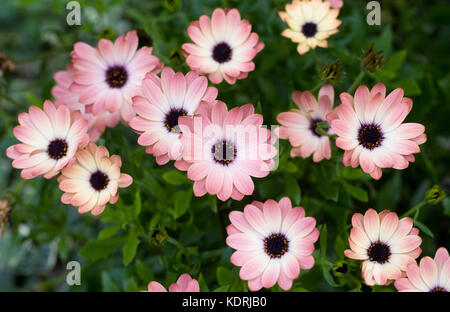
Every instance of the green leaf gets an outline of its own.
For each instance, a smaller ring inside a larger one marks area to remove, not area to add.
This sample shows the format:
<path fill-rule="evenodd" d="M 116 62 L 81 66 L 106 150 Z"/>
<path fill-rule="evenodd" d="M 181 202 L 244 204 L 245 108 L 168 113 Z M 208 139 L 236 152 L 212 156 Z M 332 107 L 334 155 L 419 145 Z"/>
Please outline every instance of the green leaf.
<path fill-rule="evenodd" d="M 137 274 L 142 282 L 147 283 L 149 283 L 152 279 L 153 281 L 153 274 L 149 267 L 142 262 L 141 260 L 137 259 L 135 263 L 135 267 Z"/>
<path fill-rule="evenodd" d="M 376 41 L 374 45 L 375 50 L 380 50 L 384 52 L 384 55 L 389 55 L 391 51 L 393 39 L 393 36 L 392 31 L 390 26 L 388 26 L 383 29 L 383 31 L 381 35 Z"/>
<path fill-rule="evenodd" d="M 36 106 L 40 108 L 43 108 L 43 101 L 31 93 L 29 92 L 25 92 L 24 95 L 26 99 L 29 103 L 31 105 L 32 105 Z"/>
<path fill-rule="evenodd" d="M 413 79 L 409 78 L 406 78 L 392 83 L 391 86 L 393 88 L 401 88 L 404 90 L 405 96 L 416 96 L 422 94 L 422 91 L 417 81 Z"/>
<path fill-rule="evenodd" d="M 127 292 L 135 292 L 139 291 L 139 289 L 134 278 L 132 276 L 128 281 L 126 285 L 125 290 Z"/>
<path fill-rule="evenodd" d="M 357 180 L 364 176 L 366 174 L 361 170 L 363 169 L 357 168 L 347 167 L 343 167 L 341 170 L 341 175 L 344 179 L 351 180 Z"/>
<path fill-rule="evenodd" d="M 392 210 L 396 207 L 401 198 L 401 188 L 402 184 L 401 175 L 398 171 L 392 177 L 392 178 L 385 182 L 381 187 L 380 191 L 377 196 L 377 207 L 383 207 L 383 209 Z"/>
<path fill-rule="evenodd" d="M 137 250 L 137 248 L 140 242 L 135 229 L 132 229 L 129 234 L 126 242 L 123 248 L 123 265 L 128 266 L 134 258 L 136 254 Z"/>
<path fill-rule="evenodd" d="M 232 271 L 227 268 L 220 266 L 219 268 L 218 266 L 216 273 L 218 284 L 221 286 L 231 285 L 232 284 L 234 279 L 233 276 Z"/>
<path fill-rule="evenodd" d="M 214 292 L 227 292 L 230 286 L 228 285 L 224 286 L 222 286 L 218 288 L 214 289 L 213 293 Z"/>
<path fill-rule="evenodd" d="M 122 225 L 117 224 L 108 227 L 104 229 L 99 233 L 98 238 L 100 240 L 109 238 L 113 236 L 120 230 L 121 226 Z"/>
<path fill-rule="evenodd" d="M 301 200 L 301 191 L 299 186 L 296 180 L 290 175 L 286 175 L 285 180 L 285 184 L 287 192 L 287 194 L 293 201 L 295 205 L 299 205 Z"/>
<path fill-rule="evenodd" d="M 106 272 L 102 272 L 102 288 L 104 292 L 119 292 L 120 290 L 111 277 Z"/>
<path fill-rule="evenodd" d="M 376 74 L 376 75 L 380 77 L 380 80 L 390 80 L 396 77 L 398 71 L 402 66 L 407 54 L 406 50 L 402 50 L 398 52 L 397 52 L 391 57 L 390 57 L 386 63 Z"/>
<path fill-rule="evenodd" d="M 329 200 L 333 200 L 331 201 L 337 202 L 339 197 L 339 187 L 335 184 L 329 181 L 324 181 L 318 188 L 319 191 L 323 197 Z"/>
<path fill-rule="evenodd" d="M 217 205 L 217 201 L 216 196 L 209 195 L 208 198 L 208 203 L 210 207 L 211 210 L 215 213 L 217 213 L 218 209 Z"/>
<path fill-rule="evenodd" d="M 192 189 L 188 189 L 190 190 L 183 191 L 179 191 L 175 193 L 175 201 L 174 205 L 175 207 L 174 214 L 174 218 L 177 219 L 183 215 L 187 211 L 190 206 L 192 197 Z"/>
<path fill-rule="evenodd" d="M 331 274 L 328 267 L 324 265 L 322 265 L 322 272 L 325 280 L 330 286 L 335 287 L 339 287 L 339 286 L 334 280 L 334 279 Z"/>
<path fill-rule="evenodd" d="M 202 273 L 200 273 L 198 280 L 199 285 L 201 293 L 202 292 L 208 292 L 210 291 L 208 287 L 206 282 Z"/>
<path fill-rule="evenodd" d="M 82 247 L 80 251 L 80 255 L 87 258 L 92 260 L 96 260 L 108 257 L 111 252 L 115 249 L 123 242 L 123 238 L 110 238 L 106 239 L 93 241 L 87 243 Z"/>
<path fill-rule="evenodd" d="M 137 218 L 138 217 L 141 211 L 142 207 L 141 197 L 140 193 L 140 189 L 138 188 L 135 193 L 134 202 L 134 214 Z"/>
<path fill-rule="evenodd" d="M 450 197 L 446 197 L 445 199 L 444 197 L 443 203 L 442 201 L 444 208 L 444 214 L 449 217 L 450 217 Z"/>
<path fill-rule="evenodd" d="M 418 221 L 419 220 L 414 220 L 414 225 L 416 226 L 423 232 L 429 236 L 433 238 L 434 236 L 434 235 L 430 229 L 424 224 Z"/>
<path fill-rule="evenodd" d="M 345 190 L 354 198 L 360 201 L 364 202 L 368 202 L 368 192 L 363 189 L 359 187 L 353 185 L 343 180 L 342 181 L 343 185 Z"/>
<path fill-rule="evenodd" d="M 172 185 L 181 185 L 187 183 L 188 181 L 185 175 L 181 172 L 177 170 L 170 170 L 172 171 L 165 172 L 162 176 L 163 180 L 168 183 Z"/>

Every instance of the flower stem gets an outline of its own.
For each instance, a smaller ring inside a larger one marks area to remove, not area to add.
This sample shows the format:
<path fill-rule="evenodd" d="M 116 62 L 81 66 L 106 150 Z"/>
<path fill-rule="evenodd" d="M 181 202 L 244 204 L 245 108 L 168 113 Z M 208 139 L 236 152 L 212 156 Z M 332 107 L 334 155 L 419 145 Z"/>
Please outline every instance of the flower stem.
<path fill-rule="evenodd" d="M 361 70 L 361 71 L 347 91 L 347 93 L 352 93 L 360 83 L 361 82 L 365 75 L 365 74 L 364 70 Z"/>
<path fill-rule="evenodd" d="M 410 209 L 401 216 L 401 218 L 407 217 L 408 216 L 412 214 L 417 211 L 424 206 L 425 206 L 426 202 L 424 199 L 423 201 L 422 201 L 412 208 Z"/>

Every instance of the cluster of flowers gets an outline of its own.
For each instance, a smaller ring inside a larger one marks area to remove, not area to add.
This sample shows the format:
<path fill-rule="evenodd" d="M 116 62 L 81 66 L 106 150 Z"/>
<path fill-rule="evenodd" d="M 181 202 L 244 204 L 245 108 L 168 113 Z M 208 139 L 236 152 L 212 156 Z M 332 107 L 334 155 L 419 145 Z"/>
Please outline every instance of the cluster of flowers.
<path fill-rule="evenodd" d="M 137 141 L 162 166 L 173 159 L 175 168 L 187 172 L 188 178 L 194 181 L 193 189 L 196 196 L 215 195 L 221 200 L 239 200 L 255 191 L 252 177 L 263 178 L 274 168 L 274 159 L 278 152 L 274 145 L 278 135 L 292 144 L 291 156 L 311 157 L 315 163 L 331 157 L 330 136 L 337 135 L 336 145 L 344 150 L 343 161 L 345 166 L 360 167 L 375 179 L 381 178 L 381 168 L 405 169 L 414 159 L 413 154 L 420 152 L 418 145 L 426 141 L 423 125 L 403 122 L 412 107 L 411 99 L 403 97 L 403 89 L 396 89 L 387 96 L 385 86 L 380 83 L 370 90 L 363 85 L 358 88 L 353 97 L 345 92 L 340 94 L 341 104 L 334 109 L 334 89 L 326 84 L 319 91 L 318 101 L 309 91 L 294 91 L 292 97 L 299 109 L 281 113 L 277 119 L 281 125 L 277 135 L 263 127 L 263 117 L 249 104 L 229 109 L 225 103 L 217 100 L 218 89 L 208 86 L 208 79 L 215 84 L 225 81 L 230 84 L 247 77 L 256 67 L 252 60 L 264 46 L 248 21 L 242 20 L 238 10 L 217 8 L 210 17 L 203 15 L 188 27 L 187 32 L 194 43 L 184 43 L 182 48 L 191 71 L 185 74 L 164 66 L 149 47 L 138 48 L 139 38 L 134 30 L 112 42 L 102 38 L 95 48 L 83 42 L 76 43 L 71 54 L 72 60 L 65 70 L 55 74 L 56 85 L 52 90 L 55 102 L 45 101 L 43 109 L 33 106 L 18 116 L 20 125 L 14 128 L 14 135 L 21 143 L 7 148 L 7 156 L 13 159 L 13 167 L 22 169 L 21 176 L 27 180 L 42 175 L 48 179 L 57 175 L 63 203 L 79 207 L 79 213 L 101 214 L 107 203 L 115 203 L 118 198 L 118 188 L 130 186 L 132 177 L 120 171 L 122 163 L 119 155 L 109 155 L 107 148 L 94 144 L 107 127 L 115 127 L 120 120 L 140 136 Z M 283 290 L 289 290 L 302 269 L 310 269 L 314 266 L 313 250 L 319 235 L 315 218 L 305 216 L 304 207 L 293 207 L 289 199 L 285 197 L 279 201 L 253 202 L 240 211 L 231 212 L 226 243 L 235 250 L 230 261 L 240 268 L 240 278 L 247 281 L 251 291 L 272 287 L 276 282 Z M 446 249 L 439 249 L 434 260 L 428 257 L 423 258 L 418 269 L 415 259 L 419 256 L 421 240 L 409 217 L 399 220 L 396 213 L 384 211 L 379 214 L 370 208 L 365 215 L 355 214 L 352 219 L 353 228 L 349 238 L 350 249 L 345 252 L 348 257 L 363 260 L 362 275 L 368 285 L 386 285 L 394 279 L 399 290 L 449 290 L 450 262 Z M 336 31 L 340 23 L 336 18 L 343 1 L 295 0 L 279 16 L 291 27 L 282 34 L 298 43 L 298 52 L 302 54 L 317 46 L 326 47 L 326 39 Z M 199 291 L 198 282 L 184 273 L 176 283 L 169 287 L 169 291 Z M 150 282 L 148 291 L 166 291 L 160 283 Z"/>

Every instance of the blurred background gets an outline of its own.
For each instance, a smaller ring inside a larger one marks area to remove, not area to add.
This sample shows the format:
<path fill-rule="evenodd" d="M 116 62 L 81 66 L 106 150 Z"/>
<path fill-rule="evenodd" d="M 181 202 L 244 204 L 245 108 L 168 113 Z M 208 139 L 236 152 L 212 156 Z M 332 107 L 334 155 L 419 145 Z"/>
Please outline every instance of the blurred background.
<path fill-rule="evenodd" d="M 315 251 L 316 265 L 312 270 L 302 271 L 291 291 L 394 291 L 394 286 L 367 288 L 361 285 L 359 262 L 344 259 L 351 214 L 373 207 L 379 211 L 389 209 L 401 215 L 414 207 L 419 207 L 411 216 L 421 231 L 423 255 L 433 256 L 439 246 L 449 247 L 450 199 L 426 200 L 427 191 L 436 185 L 448 194 L 450 190 L 450 24 L 450 7 L 448 1 L 412 0 L 381 0 L 381 25 L 368 26 L 366 0 L 345 0 L 339 16 L 342 21 L 339 32 L 328 40 L 329 47 L 301 56 L 296 52 L 296 45 L 280 35 L 286 27 L 277 14 L 289 2 L 282 0 L 131 0 L 80 0 L 81 25 L 69 26 L 66 21 L 68 0 L 1 0 L 0 8 L 0 225 L 4 232 L 0 238 L 0 291 L 134 291 L 145 289 L 150 281 L 157 280 L 167 287 L 186 271 L 199 280 L 202 291 L 246 291 L 248 286 L 239 279 L 239 270 L 230 263 L 231 248 L 226 246 L 224 227 L 229 224 L 228 212 L 241 209 L 253 200 L 279 199 L 288 195 L 293 203 L 305 207 L 307 215 L 316 217 L 322 234 Z M 66 69 L 74 43 L 81 40 L 95 46 L 100 38 L 114 39 L 132 29 L 138 29 L 141 45 L 150 45 L 164 64 L 184 73 L 190 71 L 181 52 L 181 44 L 190 41 L 185 28 L 202 14 L 211 15 L 215 7 L 238 8 L 242 18 L 249 20 L 266 47 L 255 58 L 256 70 L 234 85 L 220 84 L 218 99 L 225 101 L 230 107 L 253 103 L 268 125 L 276 125 L 276 114 L 294 107 L 290 96 L 293 90 L 315 90 L 324 80 L 322 66 L 337 61 L 342 63 L 342 73 L 334 85 L 336 94 L 346 91 L 361 71 L 361 54 L 373 43 L 376 50 L 382 51 L 386 62 L 381 69 L 365 75 L 362 82 L 370 88 L 380 81 L 386 84 L 389 91 L 401 86 L 415 104 L 407 120 L 425 124 L 428 140 L 407 170 L 383 170 L 383 177 L 376 182 L 359 169 L 343 168 L 340 153 L 335 147 L 332 160 L 315 164 L 309 159 L 290 159 L 288 142 L 280 141 L 280 166 L 266 178 L 255 180 L 255 193 L 239 202 L 231 200 L 223 203 L 210 196 L 195 199 L 192 195 L 192 183 L 170 163 L 161 167 L 137 143 L 137 135 L 124 125 L 106 131 L 99 142 L 124 159 L 122 170 L 135 178 L 132 186 L 120 191 L 121 200 L 98 217 L 79 215 L 76 208 L 61 203 L 56 179 L 46 180 L 42 177 L 24 181 L 5 155 L 6 148 L 17 142 L 12 133 L 18 113 L 26 111 L 31 104 L 40 107 L 45 99 L 51 99 L 54 72 Z M 71 260 L 81 262 L 81 286 L 70 286 L 66 283 L 67 265 Z M 443 199 L 443 193 L 434 190 L 429 196 Z"/>

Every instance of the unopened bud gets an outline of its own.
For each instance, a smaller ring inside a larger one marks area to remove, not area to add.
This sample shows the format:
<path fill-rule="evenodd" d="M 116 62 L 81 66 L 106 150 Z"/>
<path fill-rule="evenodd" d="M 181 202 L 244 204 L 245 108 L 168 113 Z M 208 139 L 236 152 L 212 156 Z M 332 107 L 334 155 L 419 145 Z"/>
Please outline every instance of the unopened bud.
<path fill-rule="evenodd" d="M 428 203 L 434 205 L 440 202 L 444 199 L 446 195 L 444 190 L 441 189 L 439 185 L 434 185 L 432 188 L 427 191 L 426 195 L 426 199 Z"/>
<path fill-rule="evenodd" d="M 320 73 L 322 80 L 326 83 L 333 84 L 337 82 L 340 78 L 341 75 L 343 71 L 343 64 L 342 60 L 339 59 L 335 61 L 324 65 L 323 65 L 320 71 Z"/>

